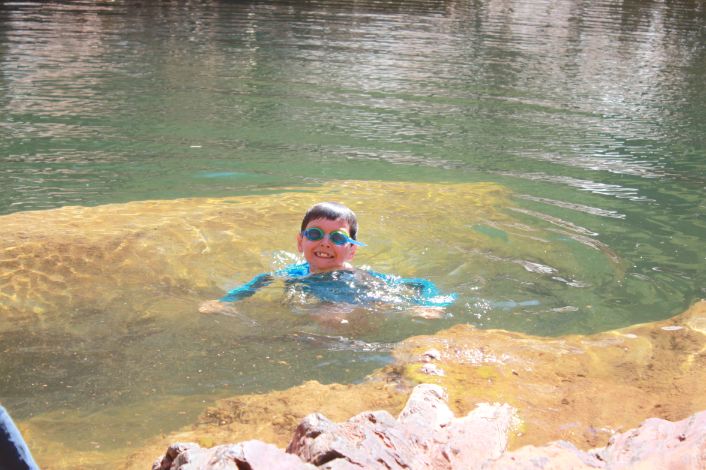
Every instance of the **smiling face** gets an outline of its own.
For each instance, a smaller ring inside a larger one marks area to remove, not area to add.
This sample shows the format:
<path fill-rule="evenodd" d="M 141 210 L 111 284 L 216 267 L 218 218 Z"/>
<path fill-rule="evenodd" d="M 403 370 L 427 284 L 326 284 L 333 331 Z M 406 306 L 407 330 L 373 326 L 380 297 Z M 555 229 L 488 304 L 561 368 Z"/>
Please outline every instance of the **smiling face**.
<path fill-rule="evenodd" d="M 310 241 L 300 233 L 297 235 L 297 245 L 299 252 L 303 254 L 310 266 L 310 271 L 314 273 L 330 271 L 350 267 L 348 263 L 353 257 L 356 251 L 356 246 L 349 243 L 342 245 L 335 245 L 329 239 L 328 235 L 332 232 L 338 230 L 342 230 L 349 234 L 349 224 L 344 220 L 314 219 L 309 222 L 305 229 L 317 227 L 323 230 L 326 236 L 320 240 L 314 241 Z"/>

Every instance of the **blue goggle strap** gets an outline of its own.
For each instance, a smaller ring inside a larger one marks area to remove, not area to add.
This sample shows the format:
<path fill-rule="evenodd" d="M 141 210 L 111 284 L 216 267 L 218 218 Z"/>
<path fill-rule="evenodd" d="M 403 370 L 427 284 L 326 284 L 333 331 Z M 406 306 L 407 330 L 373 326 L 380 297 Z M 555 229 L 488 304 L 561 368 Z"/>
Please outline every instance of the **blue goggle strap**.
<path fill-rule="evenodd" d="M 347 241 L 352 244 L 354 245 L 361 246 L 367 246 L 366 244 L 353 239 L 348 236 L 347 237 Z"/>
<path fill-rule="evenodd" d="M 322 233 L 324 237 L 328 236 L 330 241 L 331 233 L 339 233 L 340 234 L 346 237 L 346 242 L 354 245 L 361 246 L 367 246 L 366 244 L 353 239 L 343 231 L 338 231 L 338 230 L 330 233 L 330 234 L 326 235 L 323 231 L 323 230 L 317 228 L 317 230 L 321 232 Z M 306 232 L 311 229 L 307 229 L 307 230 L 302 231 L 302 235 L 306 237 Z"/>

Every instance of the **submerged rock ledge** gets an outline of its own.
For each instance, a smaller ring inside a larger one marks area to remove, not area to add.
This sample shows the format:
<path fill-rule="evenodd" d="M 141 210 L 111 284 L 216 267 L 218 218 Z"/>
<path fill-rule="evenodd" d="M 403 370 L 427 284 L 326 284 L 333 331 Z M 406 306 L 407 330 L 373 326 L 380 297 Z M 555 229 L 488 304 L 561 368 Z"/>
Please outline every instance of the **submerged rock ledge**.
<path fill-rule="evenodd" d="M 479 408 L 506 417 L 511 409 L 513 419 L 499 419 L 493 445 L 510 451 L 492 457 L 493 468 L 522 467 L 518 459 L 541 452 L 541 459 L 532 461 L 536 468 L 566 468 L 575 464 L 575 468 L 602 468 L 613 458 L 612 468 L 629 468 L 631 464 L 619 458 L 660 459 L 657 450 L 665 448 L 665 458 L 683 459 L 672 468 L 705 468 L 706 445 L 704 440 L 706 400 L 706 301 L 698 302 L 682 314 L 668 320 L 638 325 L 593 335 L 544 338 L 497 330 L 481 330 L 462 324 L 430 336 L 412 337 L 395 347 L 396 363 L 379 371 L 362 384 L 349 385 L 308 383 L 287 390 L 258 395 L 247 395 L 221 400 L 202 415 L 198 424 L 150 443 L 128 461 L 127 468 L 144 468 L 172 442 L 195 441 L 188 455 L 243 455 L 248 458 L 266 448 L 265 444 L 245 443 L 223 447 L 217 444 L 260 439 L 291 449 L 320 448 L 317 439 L 308 439 L 301 427 L 319 425 L 322 435 L 336 429 L 380 440 L 379 451 L 392 452 L 389 442 L 409 449 L 424 448 L 417 458 L 433 461 L 445 449 L 456 448 L 448 424 L 442 434 L 426 432 L 434 421 L 418 420 L 415 426 L 404 428 L 407 412 L 418 400 L 411 398 L 400 414 L 409 389 L 420 383 L 439 385 L 448 395 L 448 402 L 436 400 L 438 411 L 462 431 Z M 319 415 L 306 419 L 292 440 L 292 432 L 305 416 L 317 411 L 335 421 L 351 420 L 338 426 Z M 308 451 L 318 465 L 340 458 L 332 451 L 318 458 Z M 477 442 L 490 434 L 486 430 L 459 440 Z M 169 452 L 175 457 L 187 447 L 172 446 Z M 448 454 L 446 468 L 453 468 L 453 455 Z M 668 468 L 669 462 L 655 463 L 655 468 Z M 431 450 L 431 434 L 439 450 Z M 385 412 L 363 412 L 379 408 Z M 492 449 L 486 440 L 483 449 Z"/>
<path fill-rule="evenodd" d="M 613 436 L 607 447 L 583 452 L 568 442 L 560 441 L 542 447 L 526 446 L 512 452 L 506 452 L 509 433 L 517 420 L 514 409 L 506 404 L 480 404 L 464 418 L 456 418 L 446 404 L 446 394 L 439 385 L 423 384 L 415 387 L 404 409 L 395 420 L 387 411 L 363 412 L 338 425 L 317 413 L 309 415 L 299 424 L 286 450 L 255 440 L 205 449 L 194 443 L 179 443 L 171 445 L 164 456 L 153 464 L 152 470 L 241 469 L 259 470 L 282 469 L 413 469 L 499 469 L 522 468 L 561 469 L 631 468 L 692 469 L 706 468 L 706 411 L 676 423 L 658 419 L 648 419 L 637 429 Z"/>

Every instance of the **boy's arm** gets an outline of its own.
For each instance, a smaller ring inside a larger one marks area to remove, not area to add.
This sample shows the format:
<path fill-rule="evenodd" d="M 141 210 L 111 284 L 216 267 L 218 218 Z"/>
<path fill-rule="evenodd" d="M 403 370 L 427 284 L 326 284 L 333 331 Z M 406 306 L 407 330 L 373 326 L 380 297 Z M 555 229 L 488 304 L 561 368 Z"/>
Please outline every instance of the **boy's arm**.
<path fill-rule="evenodd" d="M 227 292 L 224 296 L 217 300 L 212 300 L 202 303 L 198 310 L 202 313 L 235 313 L 237 312 L 232 303 L 249 297 L 255 294 L 258 290 L 271 284 L 275 277 L 300 277 L 309 274 L 309 267 L 307 263 L 300 263 L 291 265 L 272 273 L 265 273 L 257 275 L 250 281 Z"/>
<path fill-rule="evenodd" d="M 286 277 L 288 278 L 301 277 L 309 274 L 309 267 L 307 263 L 300 263 L 291 265 L 271 273 L 265 273 L 257 275 L 249 282 L 233 289 L 224 296 L 219 299 L 220 302 L 235 302 L 249 297 L 255 294 L 258 290 L 271 284 L 275 277 Z"/>
<path fill-rule="evenodd" d="M 258 290 L 271 284 L 273 280 L 273 275 L 270 273 L 264 273 L 254 277 L 252 280 L 247 283 L 237 287 L 231 290 L 218 300 L 220 302 L 235 302 L 249 297 L 255 294 Z"/>
<path fill-rule="evenodd" d="M 234 302 L 247 298 L 255 294 L 260 288 L 265 287 L 272 282 L 273 276 L 269 273 L 264 273 L 255 277 L 247 283 L 237 287 L 231 290 L 218 300 L 211 300 L 203 302 L 199 307 L 199 312 L 206 314 L 222 314 L 234 316 L 241 316 L 233 305 Z"/>

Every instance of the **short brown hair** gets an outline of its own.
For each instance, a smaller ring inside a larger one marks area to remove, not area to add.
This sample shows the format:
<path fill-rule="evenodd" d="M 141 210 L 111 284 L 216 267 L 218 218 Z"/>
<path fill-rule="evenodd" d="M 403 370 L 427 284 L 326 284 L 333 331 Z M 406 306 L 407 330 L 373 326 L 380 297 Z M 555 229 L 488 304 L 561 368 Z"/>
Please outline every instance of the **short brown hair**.
<path fill-rule="evenodd" d="M 357 218 L 354 212 L 345 205 L 333 202 L 323 202 L 314 205 L 308 209 L 303 219 L 301 226 L 301 231 L 304 231 L 311 220 L 321 219 L 334 220 L 342 219 L 348 223 L 350 231 L 349 235 L 355 241 L 358 228 Z"/>

